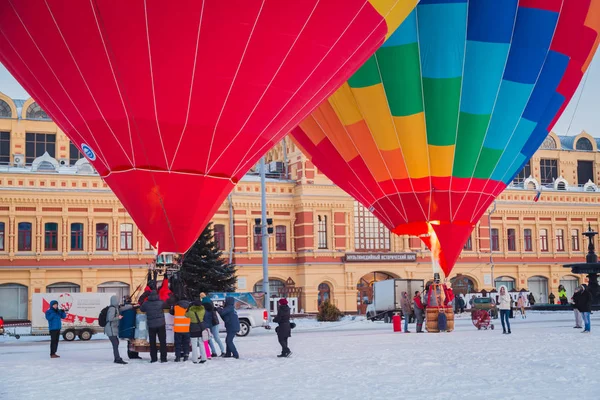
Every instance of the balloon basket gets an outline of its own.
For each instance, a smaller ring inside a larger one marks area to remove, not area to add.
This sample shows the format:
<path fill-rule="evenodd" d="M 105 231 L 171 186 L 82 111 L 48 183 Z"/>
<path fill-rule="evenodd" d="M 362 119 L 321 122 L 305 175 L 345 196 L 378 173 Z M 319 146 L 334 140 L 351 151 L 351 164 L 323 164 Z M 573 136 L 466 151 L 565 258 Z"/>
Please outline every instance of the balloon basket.
<path fill-rule="evenodd" d="M 426 328 L 427 332 L 432 333 L 439 333 L 440 331 L 438 327 L 438 316 L 442 311 L 446 316 L 447 320 L 447 324 L 445 332 L 452 332 L 454 329 L 454 313 L 452 307 L 428 307 L 426 317 Z"/>

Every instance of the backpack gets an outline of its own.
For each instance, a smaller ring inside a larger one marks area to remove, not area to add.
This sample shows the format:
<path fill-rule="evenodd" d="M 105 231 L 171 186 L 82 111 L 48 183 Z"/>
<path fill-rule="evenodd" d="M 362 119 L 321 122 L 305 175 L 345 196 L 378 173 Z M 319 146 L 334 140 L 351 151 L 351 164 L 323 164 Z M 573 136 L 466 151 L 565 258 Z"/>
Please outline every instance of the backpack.
<path fill-rule="evenodd" d="M 98 322 L 100 327 L 105 327 L 107 324 L 107 317 L 108 309 L 113 306 L 106 306 L 106 307 L 102 309 L 100 313 L 98 318 Z"/>

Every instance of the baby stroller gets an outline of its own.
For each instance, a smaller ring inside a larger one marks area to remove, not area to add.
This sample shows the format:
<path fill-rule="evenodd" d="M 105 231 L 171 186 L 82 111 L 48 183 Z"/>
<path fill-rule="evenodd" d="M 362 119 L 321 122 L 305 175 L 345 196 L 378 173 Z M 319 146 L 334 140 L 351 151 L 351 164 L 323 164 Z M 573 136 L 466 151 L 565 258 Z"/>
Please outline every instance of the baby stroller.
<path fill-rule="evenodd" d="M 473 310 L 471 316 L 473 325 L 479 330 L 484 329 L 488 330 L 488 326 L 492 330 L 494 329 L 494 325 L 491 322 L 491 318 L 489 314 L 486 310 Z"/>

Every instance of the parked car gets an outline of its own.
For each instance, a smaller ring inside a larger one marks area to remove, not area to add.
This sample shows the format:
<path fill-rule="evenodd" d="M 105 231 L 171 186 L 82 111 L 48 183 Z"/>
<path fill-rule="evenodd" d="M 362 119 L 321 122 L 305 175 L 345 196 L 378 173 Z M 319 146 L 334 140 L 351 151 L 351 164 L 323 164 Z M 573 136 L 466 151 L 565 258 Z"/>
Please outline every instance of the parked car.
<path fill-rule="evenodd" d="M 247 336 L 250 332 L 252 328 L 263 327 L 267 327 L 268 323 L 268 312 L 264 306 L 263 302 L 264 294 L 260 293 L 230 293 L 221 292 L 217 293 L 209 293 L 208 295 L 214 303 L 216 307 L 222 307 L 224 303 L 225 297 L 230 296 L 236 299 L 234 306 L 237 312 L 240 323 L 240 330 L 237 335 L 241 337 Z M 225 326 L 219 314 L 220 327 L 220 331 L 225 332 Z"/>
<path fill-rule="evenodd" d="M 491 298 L 487 297 L 479 297 L 473 299 L 473 305 L 472 309 L 477 310 L 486 310 L 492 318 L 497 319 L 498 317 L 498 311 L 497 307 L 495 303 Z"/>

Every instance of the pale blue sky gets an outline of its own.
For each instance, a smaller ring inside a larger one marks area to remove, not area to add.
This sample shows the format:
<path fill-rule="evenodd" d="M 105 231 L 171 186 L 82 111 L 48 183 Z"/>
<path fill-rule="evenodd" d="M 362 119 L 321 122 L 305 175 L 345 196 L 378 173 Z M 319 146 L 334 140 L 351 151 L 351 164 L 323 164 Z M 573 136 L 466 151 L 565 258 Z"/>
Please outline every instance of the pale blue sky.
<path fill-rule="evenodd" d="M 581 130 L 585 130 L 594 137 L 600 137 L 600 68 L 598 59 L 600 56 L 597 54 L 591 64 L 587 74 L 587 82 L 585 76 L 567 108 L 553 130 L 560 135 L 568 134 L 573 135 L 578 134 Z M 25 99 L 29 97 L 25 91 L 16 81 L 4 67 L 0 63 L 0 91 L 12 98 Z M 579 101 L 579 106 L 575 106 Z"/>

